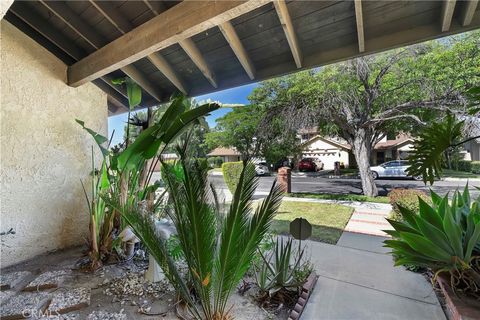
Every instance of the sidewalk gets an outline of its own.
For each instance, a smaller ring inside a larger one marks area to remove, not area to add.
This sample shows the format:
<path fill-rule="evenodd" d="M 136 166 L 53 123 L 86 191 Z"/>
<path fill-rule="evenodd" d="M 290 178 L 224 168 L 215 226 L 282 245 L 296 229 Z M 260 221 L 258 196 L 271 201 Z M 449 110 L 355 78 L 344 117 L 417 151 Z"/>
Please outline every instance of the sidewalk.
<path fill-rule="evenodd" d="M 387 249 L 382 247 L 382 243 L 385 238 L 381 237 L 344 232 L 336 246 L 318 242 L 308 241 L 308 246 L 311 251 L 311 259 L 315 266 L 319 278 L 305 310 L 301 318 L 306 320 L 329 319 L 327 320 L 342 319 L 368 320 L 375 319 L 408 319 L 412 320 L 437 319 L 446 319 L 442 309 L 430 284 L 422 275 L 408 271 L 402 267 L 394 267 L 391 255 L 387 253 Z"/>

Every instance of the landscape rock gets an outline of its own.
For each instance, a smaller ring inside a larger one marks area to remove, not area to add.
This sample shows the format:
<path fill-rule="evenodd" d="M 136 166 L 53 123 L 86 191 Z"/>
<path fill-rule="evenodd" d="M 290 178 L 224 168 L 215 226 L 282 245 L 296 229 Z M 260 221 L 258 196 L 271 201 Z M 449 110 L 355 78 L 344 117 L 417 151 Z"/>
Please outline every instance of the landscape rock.
<path fill-rule="evenodd" d="M 4 274 L 0 274 L 0 290 L 7 290 L 13 288 L 24 280 L 28 277 L 32 275 L 32 273 L 27 271 L 18 271 L 14 272 L 6 273 Z"/>
<path fill-rule="evenodd" d="M 127 316 L 123 313 L 123 309 L 118 313 L 114 313 L 102 311 L 95 311 L 90 314 L 87 316 L 87 320 L 127 320 Z"/>
<path fill-rule="evenodd" d="M 108 296 L 113 296 L 115 301 L 122 301 L 123 298 L 130 296 L 145 297 L 143 296 L 151 295 L 156 298 L 158 298 L 166 292 L 170 290 L 170 287 L 168 283 L 163 281 L 152 283 L 145 280 L 143 273 L 127 272 L 124 276 L 113 279 L 107 283 L 107 287 L 103 292 Z"/>
<path fill-rule="evenodd" d="M 42 320 L 80 320 L 80 316 L 77 314 L 50 314 L 46 313 L 46 314 L 39 317 L 34 317 L 31 319 Z"/>
<path fill-rule="evenodd" d="M 48 289 L 53 288 L 57 288 L 59 284 L 63 282 L 67 276 L 71 274 L 71 271 L 67 270 L 58 270 L 54 271 L 48 271 L 41 274 L 36 278 L 28 284 L 24 291 L 31 291 Z"/>
<path fill-rule="evenodd" d="M 47 311 L 51 314 L 62 314 L 76 310 L 86 307 L 90 305 L 90 294 L 91 292 L 89 288 L 74 288 L 55 292 L 52 299 Z"/>
<path fill-rule="evenodd" d="M 31 316 L 39 315 L 44 308 L 43 308 L 47 302 L 50 296 L 48 293 L 40 292 L 36 293 L 22 293 L 18 295 L 13 296 L 4 303 L 0 309 L 0 317 L 2 320 L 21 319 Z"/>
<path fill-rule="evenodd" d="M 9 298 L 15 294 L 15 292 L 13 291 L 0 291 L 0 305 L 4 304 Z"/>

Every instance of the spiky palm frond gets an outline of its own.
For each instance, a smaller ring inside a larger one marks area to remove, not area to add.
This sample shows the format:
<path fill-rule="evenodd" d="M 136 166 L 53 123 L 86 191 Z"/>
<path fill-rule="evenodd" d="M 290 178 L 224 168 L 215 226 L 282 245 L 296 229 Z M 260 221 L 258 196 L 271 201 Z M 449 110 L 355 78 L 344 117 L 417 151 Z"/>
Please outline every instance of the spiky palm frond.
<path fill-rule="evenodd" d="M 182 157 L 181 161 L 172 165 L 164 164 L 166 169 L 164 174 L 174 209 L 174 214 L 170 215 L 175 224 L 188 267 L 194 281 L 196 291 L 200 297 L 204 314 L 209 318 L 212 316 L 210 300 L 211 294 L 211 281 L 216 243 L 216 214 L 214 206 L 210 205 L 209 196 L 210 197 L 207 180 L 207 172 L 200 167 L 195 161 L 190 161 Z"/>
<path fill-rule="evenodd" d="M 172 257 L 168 256 L 167 241 L 160 236 L 156 229 L 154 220 L 152 216 L 142 208 L 142 202 L 128 203 L 124 206 L 118 201 L 119 197 L 104 197 L 109 206 L 121 212 L 122 217 L 131 228 L 135 234 L 145 246 L 148 252 L 155 260 L 161 268 L 166 277 L 188 305 L 192 306 L 191 311 L 197 318 L 201 317 L 200 312 L 194 307 L 195 303 L 190 295 L 190 291 L 185 281 L 179 272 Z"/>
<path fill-rule="evenodd" d="M 272 220 L 278 209 L 282 198 L 282 192 L 274 183 L 268 196 L 252 215 L 251 204 L 258 180 L 255 176 L 254 166 L 245 164 L 228 213 L 223 222 L 216 264 L 216 284 L 214 293 L 215 295 L 215 309 L 218 314 L 224 314 L 229 296 L 232 290 L 238 283 L 248 269 L 254 255 L 256 249 L 267 232 Z"/>

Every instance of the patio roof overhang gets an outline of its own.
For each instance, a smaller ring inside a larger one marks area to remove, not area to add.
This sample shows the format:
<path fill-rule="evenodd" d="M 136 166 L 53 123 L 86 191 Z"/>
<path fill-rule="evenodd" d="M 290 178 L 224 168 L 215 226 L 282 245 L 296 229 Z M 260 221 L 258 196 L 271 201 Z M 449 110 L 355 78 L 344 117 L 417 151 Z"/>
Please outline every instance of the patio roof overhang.
<path fill-rule="evenodd" d="M 111 84 L 112 79 L 128 75 L 140 85 L 144 92 L 141 107 L 147 107 L 166 101 L 174 93 L 180 91 L 191 97 L 258 81 L 304 69 L 323 65 L 469 30 L 480 27 L 480 7 L 477 0 L 455 1 L 369 1 L 365 0 L 343 1 L 270 1 L 266 0 L 230 1 L 62 1 L 39 0 L 31 2 L 15 1 L 6 15 L 6 19 L 62 60 L 68 65 L 68 84 L 75 87 L 91 81 L 108 94 L 109 114 L 126 113 L 128 104 L 125 90 Z"/>

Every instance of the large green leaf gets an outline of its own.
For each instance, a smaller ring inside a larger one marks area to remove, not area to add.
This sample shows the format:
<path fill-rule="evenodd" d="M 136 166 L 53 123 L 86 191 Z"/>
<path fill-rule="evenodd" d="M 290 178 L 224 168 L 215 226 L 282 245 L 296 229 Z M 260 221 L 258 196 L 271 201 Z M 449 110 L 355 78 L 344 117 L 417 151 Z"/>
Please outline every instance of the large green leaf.
<path fill-rule="evenodd" d="M 104 157 L 108 155 L 108 151 L 103 145 L 104 143 L 108 141 L 108 139 L 104 136 L 85 126 L 85 125 L 84 121 L 77 119 L 75 119 L 76 122 L 81 125 L 83 129 L 89 133 L 94 139 L 101 151 L 104 156 Z"/>
<path fill-rule="evenodd" d="M 141 132 L 134 142 L 127 147 L 118 157 L 118 168 L 123 171 L 124 169 L 133 170 L 138 167 L 140 163 L 145 160 L 150 159 L 156 156 L 162 143 L 167 145 L 190 124 L 195 120 L 219 108 L 218 104 L 212 103 L 203 105 L 191 110 L 185 111 L 185 102 L 186 98 L 180 97 L 174 100 L 161 119 L 158 123 Z"/>
<path fill-rule="evenodd" d="M 127 94 L 129 103 L 129 107 L 131 110 L 133 109 L 141 103 L 142 95 L 141 87 L 134 81 L 130 78 L 128 76 L 125 80 L 126 85 L 127 89 Z"/>
<path fill-rule="evenodd" d="M 422 176 L 425 183 L 428 181 L 432 185 L 435 178 L 440 176 L 442 169 L 442 159 L 443 153 L 461 137 L 463 122 L 457 122 L 454 116 L 448 115 L 444 122 L 434 122 L 421 133 L 414 143 L 414 147 L 408 159 L 410 167 L 406 170 L 408 175 L 413 176 Z"/>
<path fill-rule="evenodd" d="M 453 249 L 456 256 L 462 259 L 464 258 L 464 255 L 462 243 L 462 232 L 459 226 L 454 222 L 452 210 L 446 210 L 445 216 L 443 222 L 443 229 Z"/>
<path fill-rule="evenodd" d="M 401 236 L 412 248 L 421 254 L 439 261 L 450 261 L 451 257 L 450 254 L 422 236 L 415 234 L 408 233 L 402 232 Z"/>

